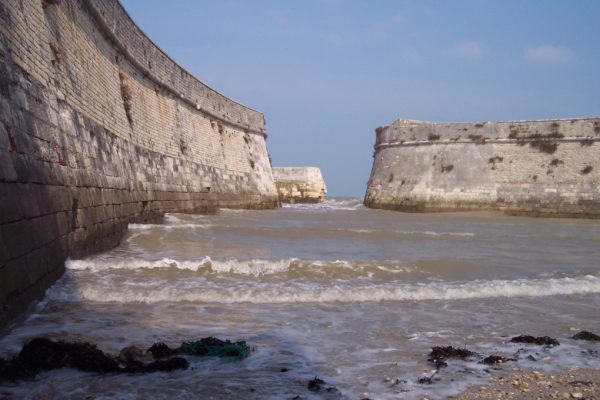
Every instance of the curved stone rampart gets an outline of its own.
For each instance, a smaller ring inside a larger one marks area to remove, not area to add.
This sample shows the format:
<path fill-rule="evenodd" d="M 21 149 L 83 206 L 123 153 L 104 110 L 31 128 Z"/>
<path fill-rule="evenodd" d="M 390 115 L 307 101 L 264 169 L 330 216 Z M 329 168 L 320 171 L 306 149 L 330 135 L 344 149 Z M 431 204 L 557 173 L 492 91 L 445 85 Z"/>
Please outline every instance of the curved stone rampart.
<path fill-rule="evenodd" d="M 32 1 L 0 0 L 0 326 L 18 315 L 62 273 L 66 256 L 77 257 L 114 247 L 119 242 L 129 223 L 158 220 L 166 212 L 206 212 L 219 207 L 269 208 L 277 206 L 277 196 L 265 141 L 264 118 L 261 113 L 241 105 L 206 86 L 180 67 L 146 37 L 116 0 L 40 0 Z"/>
<path fill-rule="evenodd" d="M 407 120 L 400 120 L 376 130 L 376 140 L 373 166 L 365 197 L 365 205 L 371 207 L 407 211 L 501 210 L 511 214 L 542 216 L 600 218 L 600 118 L 583 119 L 496 122 L 492 123 L 435 123 Z"/>

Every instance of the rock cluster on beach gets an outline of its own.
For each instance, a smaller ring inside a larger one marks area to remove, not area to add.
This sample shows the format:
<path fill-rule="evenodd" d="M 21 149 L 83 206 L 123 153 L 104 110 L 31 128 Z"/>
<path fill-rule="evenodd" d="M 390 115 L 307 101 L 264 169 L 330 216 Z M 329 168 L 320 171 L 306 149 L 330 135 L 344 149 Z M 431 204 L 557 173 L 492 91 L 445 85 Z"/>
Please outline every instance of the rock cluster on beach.
<path fill-rule="evenodd" d="M 507 377 L 495 376 L 490 377 L 489 385 L 473 388 L 457 397 L 463 400 L 488 399 L 600 399 L 600 369 L 587 369 L 569 368 L 566 373 L 549 375 L 535 370 L 531 372 L 520 371 L 515 365 L 513 369 L 518 370 Z M 432 349 L 428 359 L 436 368 L 432 375 L 419 378 L 416 383 L 423 384 L 432 384 L 440 369 L 447 366 L 446 360 L 451 358 L 463 360 L 480 358 L 482 356 L 465 348 L 443 347 L 437 346 Z M 510 343 L 520 343 L 541 346 L 545 348 L 550 348 L 561 345 L 557 339 L 546 336 L 519 335 L 510 339 Z M 511 361 L 517 361 L 517 358 L 510 358 L 497 355 L 490 355 L 479 361 L 484 364 L 492 365 L 505 363 Z M 593 342 L 600 341 L 600 336 L 588 331 L 581 331 L 570 338 L 576 340 L 583 340 Z M 535 361 L 537 360 L 529 355 L 528 360 Z"/>
<path fill-rule="evenodd" d="M 250 355 L 250 349 L 244 341 L 232 342 L 228 340 L 224 341 L 213 337 L 207 337 L 197 341 L 183 342 L 179 348 L 171 349 L 164 343 L 154 343 L 146 352 L 135 346 L 124 347 L 118 356 L 114 357 L 98 349 L 95 345 L 85 342 L 74 342 L 54 341 L 44 338 L 36 338 L 24 344 L 19 354 L 8 360 L 0 359 L 0 382 L 5 380 L 12 381 L 34 378 L 38 373 L 55 369 L 70 368 L 88 372 L 94 372 L 102 374 L 111 373 L 148 373 L 162 371 L 170 371 L 188 368 L 189 362 L 180 355 L 224 357 L 242 359 Z"/>

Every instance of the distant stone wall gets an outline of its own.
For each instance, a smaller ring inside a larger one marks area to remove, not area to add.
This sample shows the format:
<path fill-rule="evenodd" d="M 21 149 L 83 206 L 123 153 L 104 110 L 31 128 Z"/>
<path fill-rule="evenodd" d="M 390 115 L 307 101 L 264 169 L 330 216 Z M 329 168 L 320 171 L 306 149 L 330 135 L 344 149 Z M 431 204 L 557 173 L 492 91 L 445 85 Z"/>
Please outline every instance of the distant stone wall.
<path fill-rule="evenodd" d="M 376 130 L 374 162 L 364 201 L 367 207 L 410 211 L 502 210 L 510 214 L 538 216 L 600 218 L 600 118 L 583 119 L 486 123 L 449 123 L 437 124 L 418 121 L 400 120 Z"/>
<path fill-rule="evenodd" d="M 326 186 L 319 168 L 313 167 L 283 167 L 281 168 L 273 168 L 274 177 L 280 201 L 286 203 L 316 203 L 324 201 L 327 191 Z"/>
<path fill-rule="evenodd" d="M 0 328 L 20 313 L 62 274 L 66 256 L 79 257 L 117 245 L 130 222 L 159 220 L 165 212 L 206 212 L 219 207 L 271 208 L 277 206 L 277 197 L 265 141 L 264 117 L 261 113 L 241 105 L 206 86 L 180 67 L 146 37 L 116 0 L 0 0 Z"/>

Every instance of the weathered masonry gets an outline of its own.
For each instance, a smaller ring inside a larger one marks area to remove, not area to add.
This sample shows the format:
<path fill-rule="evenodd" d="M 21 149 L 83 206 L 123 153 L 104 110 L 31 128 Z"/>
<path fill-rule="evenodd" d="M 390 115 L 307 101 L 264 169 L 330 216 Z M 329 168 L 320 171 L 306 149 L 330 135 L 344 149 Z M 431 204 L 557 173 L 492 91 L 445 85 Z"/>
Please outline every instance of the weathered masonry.
<path fill-rule="evenodd" d="M 137 27 L 117 0 L 0 0 L 0 328 L 18 315 L 53 282 L 62 274 L 66 256 L 77 257 L 116 246 L 130 221 L 157 220 L 166 212 L 204 212 L 219 207 L 269 208 L 277 206 L 277 197 L 265 141 L 264 118 L 262 114 L 235 102 L 206 86 L 176 64 Z"/>
<path fill-rule="evenodd" d="M 274 178 L 280 201 L 286 203 L 315 203 L 322 202 L 325 198 L 327 191 L 325 183 L 319 168 L 315 167 L 277 167 L 273 169 Z"/>
<path fill-rule="evenodd" d="M 600 118 L 584 119 L 500 122 L 496 123 L 448 123 L 438 124 L 418 121 L 400 120 L 376 130 L 374 162 L 364 202 L 369 207 L 415 212 L 471 210 L 501 210 L 510 214 L 535 216 L 600 218 Z"/>

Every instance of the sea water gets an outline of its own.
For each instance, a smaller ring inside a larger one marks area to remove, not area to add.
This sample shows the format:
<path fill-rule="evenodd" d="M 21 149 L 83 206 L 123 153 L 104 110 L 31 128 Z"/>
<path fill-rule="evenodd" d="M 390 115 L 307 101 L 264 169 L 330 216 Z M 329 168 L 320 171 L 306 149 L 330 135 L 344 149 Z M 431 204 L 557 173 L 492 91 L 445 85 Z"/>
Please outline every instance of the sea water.
<path fill-rule="evenodd" d="M 175 348 L 182 342 L 210 336 L 234 340 L 245 339 L 254 351 L 243 361 L 189 357 L 189 370 L 141 375 L 101 375 L 64 369 L 40 374 L 32 381 L 0 385 L 0 396 L 17 398 L 106 398 L 225 399 L 346 398 L 351 399 L 442 398 L 459 393 L 469 385 L 483 382 L 492 374 L 505 374 L 515 367 L 554 373 L 571 366 L 594 368 L 600 366 L 599 345 L 569 338 L 579 330 L 600 331 L 600 222 L 587 220 L 521 218 L 492 213 L 409 214 L 367 209 L 356 199 L 331 199 L 317 205 L 284 205 L 282 209 L 261 211 L 223 210 L 214 215 L 166 214 L 164 224 L 131 224 L 119 248 L 81 260 L 67 260 L 65 273 L 31 315 L 0 340 L 0 358 L 16 354 L 27 340 L 40 336 L 71 341 L 90 341 L 106 352 L 116 354 L 125 346 L 136 345 L 145 349 L 159 340 Z M 432 346 L 466 347 L 480 355 L 468 361 L 455 360 L 438 372 L 427 359 Z M 510 343 L 510 337 L 521 334 L 556 337 L 562 345 L 552 348 Z M 477 362 L 490 353 L 518 359 L 499 367 L 491 367 Z M 306 382 L 316 376 L 339 391 L 310 392 Z M 434 375 L 433 384 L 418 384 L 419 378 Z"/>

